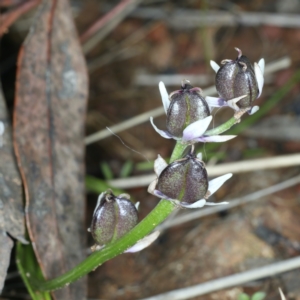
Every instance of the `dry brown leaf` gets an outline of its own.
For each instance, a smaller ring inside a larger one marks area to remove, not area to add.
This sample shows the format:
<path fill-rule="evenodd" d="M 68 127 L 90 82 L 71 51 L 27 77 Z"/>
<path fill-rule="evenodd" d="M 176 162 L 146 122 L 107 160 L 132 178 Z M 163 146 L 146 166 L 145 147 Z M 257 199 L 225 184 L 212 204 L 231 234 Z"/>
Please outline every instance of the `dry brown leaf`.
<path fill-rule="evenodd" d="M 0 134 L 0 158 L 1 162 L 0 167 L 0 294 L 2 289 L 6 274 L 6 272 L 10 259 L 10 254 L 13 243 L 12 239 L 5 234 L 8 233 L 15 238 L 23 242 L 25 241 L 24 235 L 25 231 L 24 213 L 24 209 L 22 191 L 21 178 L 19 173 L 17 167 L 13 151 L 11 128 L 11 124 L 8 115 L 4 97 L 0 85 L 0 120 L 4 126 L 4 130 L 3 134 Z"/>
<path fill-rule="evenodd" d="M 85 258 L 85 235 L 84 219 L 85 211 L 84 176 L 84 123 L 87 93 L 87 77 L 86 68 L 74 25 L 68 0 L 43 1 L 39 8 L 35 21 L 19 55 L 16 96 L 14 118 L 14 128 L 15 148 L 25 188 L 26 202 L 26 219 L 29 233 L 36 255 L 44 276 L 48 279 L 54 278 L 75 266 Z M 86 292 L 86 283 L 84 279 L 53 294 L 58 299 L 84 299 Z"/>
<path fill-rule="evenodd" d="M 6 277 L 7 269 L 9 265 L 10 260 L 10 256 L 13 245 L 13 241 L 7 236 L 5 232 L 0 232 L 0 279 L 0 295 L 4 284 L 4 281 Z"/>

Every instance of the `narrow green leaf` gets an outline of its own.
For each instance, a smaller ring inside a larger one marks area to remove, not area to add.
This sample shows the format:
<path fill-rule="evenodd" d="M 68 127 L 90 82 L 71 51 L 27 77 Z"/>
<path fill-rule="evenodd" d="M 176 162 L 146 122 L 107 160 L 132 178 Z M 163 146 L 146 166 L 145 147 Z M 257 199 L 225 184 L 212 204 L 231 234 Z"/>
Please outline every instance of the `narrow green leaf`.
<path fill-rule="evenodd" d="M 120 194 L 124 193 L 124 191 L 119 189 L 113 188 L 106 183 L 106 182 L 102 180 L 92 176 L 86 175 L 85 180 L 86 185 L 86 189 L 91 192 L 93 192 L 99 194 L 107 190 L 107 189 L 111 189 L 112 190 L 114 194 Z"/>
<path fill-rule="evenodd" d="M 263 148 L 254 148 L 252 149 L 247 149 L 243 151 L 243 158 L 248 158 L 261 157 L 267 153 L 265 149 Z"/>
<path fill-rule="evenodd" d="M 103 174 L 103 175 L 106 180 L 110 180 L 113 179 L 113 173 L 108 163 L 106 162 L 101 162 L 100 164 L 100 168 Z"/>
<path fill-rule="evenodd" d="M 154 166 L 154 161 L 145 161 L 147 162 L 142 162 L 138 163 L 135 165 L 135 169 L 139 171 L 148 171 L 153 170 Z"/>
<path fill-rule="evenodd" d="M 238 300 L 250 300 L 250 297 L 245 293 L 241 293 L 240 295 L 239 293 Z"/>
<path fill-rule="evenodd" d="M 257 292 L 252 296 L 251 300 L 261 300 L 265 299 L 266 295 L 266 293 L 262 292 Z"/>
<path fill-rule="evenodd" d="M 31 245 L 24 245 L 17 241 L 16 256 L 16 261 L 18 269 L 23 280 L 26 286 L 29 293 L 33 300 L 51 300 L 51 295 L 47 292 L 35 292 L 31 282 L 34 278 L 39 280 L 44 281 L 43 275 L 37 262 L 35 256 L 33 249 Z"/>
<path fill-rule="evenodd" d="M 127 160 L 124 164 L 120 172 L 120 176 L 121 178 L 125 178 L 129 176 L 133 169 L 133 162 L 129 160 Z"/>

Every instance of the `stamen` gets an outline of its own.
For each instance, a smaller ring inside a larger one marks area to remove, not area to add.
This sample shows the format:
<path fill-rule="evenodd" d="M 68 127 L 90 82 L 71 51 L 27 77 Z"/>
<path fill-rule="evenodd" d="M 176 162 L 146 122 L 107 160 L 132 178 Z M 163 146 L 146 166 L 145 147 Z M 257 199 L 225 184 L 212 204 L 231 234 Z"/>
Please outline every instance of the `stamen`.
<path fill-rule="evenodd" d="M 246 71 L 247 70 L 247 66 L 246 63 L 239 61 L 238 63 L 243 67 L 243 71 Z"/>
<path fill-rule="evenodd" d="M 235 50 L 238 51 L 238 59 L 241 58 L 242 54 L 242 52 L 239 48 L 235 47 Z"/>
<path fill-rule="evenodd" d="M 223 65 L 227 63 L 233 62 L 234 61 L 229 59 L 225 59 L 221 61 L 222 66 Z"/>

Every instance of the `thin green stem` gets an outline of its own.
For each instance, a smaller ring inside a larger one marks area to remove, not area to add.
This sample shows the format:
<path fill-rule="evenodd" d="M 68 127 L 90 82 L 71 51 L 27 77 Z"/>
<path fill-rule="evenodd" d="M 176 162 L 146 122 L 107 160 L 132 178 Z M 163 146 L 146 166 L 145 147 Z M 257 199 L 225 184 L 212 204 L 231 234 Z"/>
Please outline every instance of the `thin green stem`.
<path fill-rule="evenodd" d="M 122 253 L 148 234 L 158 225 L 168 217 L 170 213 L 176 209 L 176 208 L 172 202 L 162 199 L 158 204 L 139 224 L 123 237 L 117 241 L 108 245 L 101 250 L 93 253 L 82 262 L 71 270 L 56 278 L 48 281 L 43 282 L 31 281 L 36 290 L 43 291 L 49 291 L 61 288 L 77 280 L 92 271 L 105 262 Z M 187 146 L 177 142 L 170 160 L 171 162 L 182 157 L 183 152 Z"/>
<path fill-rule="evenodd" d="M 212 136 L 214 135 L 218 135 L 230 129 L 233 125 L 237 123 L 237 121 L 233 116 L 232 118 L 228 120 L 228 121 L 221 125 L 213 129 L 209 130 L 205 132 L 205 135 Z"/>
<path fill-rule="evenodd" d="M 182 157 L 182 156 L 184 152 L 187 147 L 187 145 L 185 144 L 183 144 L 179 141 L 177 141 L 177 142 L 174 149 L 169 162 L 171 163 L 172 162 Z"/>

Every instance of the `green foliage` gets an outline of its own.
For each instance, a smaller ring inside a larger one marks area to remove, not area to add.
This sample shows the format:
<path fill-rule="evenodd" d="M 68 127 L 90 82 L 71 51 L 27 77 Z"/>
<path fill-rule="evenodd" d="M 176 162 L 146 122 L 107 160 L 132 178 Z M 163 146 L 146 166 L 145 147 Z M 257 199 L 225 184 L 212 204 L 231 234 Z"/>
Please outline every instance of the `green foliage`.
<path fill-rule="evenodd" d="M 238 300 L 250 300 L 250 296 L 245 293 L 242 293 L 238 296 Z"/>
<path fill-rule="evenodd" d="M 131 173 L 133 169 L 133 162 L 129 160 L 127 160 L 124 164 L 120 172 L 120 176 L 121 178 L 125 178 L 129 176 Z"/>
<path fill-rule="evenodd" d="M 113 179 L 113 173 L 108 163 L 106 162 L 101 162 L 100 164 L 100 168 L 103 174 L 103 175 L 106 180 L 110 180 Z"/>
<path fill-rule="evenodd" d="M 250 149 L 245 149 L 243 152 L 243 158 L 247 159 L 247 158 L 264 157 L 262 156 L 266 155 L 266 150 L 262 148 L 252 148 Z"/>
<path fill-rule="evenodd" d="M 138 171 L 146 171 L 153 170 L 154 161 L 148 161 L 144 162 L 141 162 L 136 164 L 135 169 Z"/>
<path fill-rule="evenodd" d="M 266 295 L 266 293 L 262 292 L 257 292 L 253 294 L 251 298 L 248 294 L 244 293 L 242 293 L 238 296 L 238 300 L 261 300 L 265 299 Z"/>
<path fill-rule="evenodd" d="M 29 245 L 24 245 L 18 242 L 16 252 L 16 261 L 18 269 L 23 280 L 26 286 L 29 293 L 33 300 L 51 300 L 51 295 L 47 292 L 35 292 L 32 283 L 33 279 L 44 281 L 43 275 L 37 261 L 31 244 Z"/>
<path fill-rule="evenodd" d="M 113 188 L 104 181 L 98 178 L 91 176 L 87 175 L 85 178 L 86 188 L 88 191 L 100 194 L 104 191 L 108 189 L 110 189 L 114 192 L 112 193 L 119 194 L 123 193 L 125 192 L 119 189 Z"/>
<path fill-rule="evenodd" d="M 251 300 L 261 300 L 265 299 L 266 295 L 266 293 L 262 292 L 257 292 L 252 296 Z"/>

